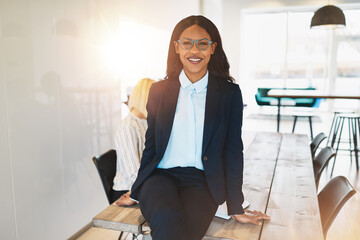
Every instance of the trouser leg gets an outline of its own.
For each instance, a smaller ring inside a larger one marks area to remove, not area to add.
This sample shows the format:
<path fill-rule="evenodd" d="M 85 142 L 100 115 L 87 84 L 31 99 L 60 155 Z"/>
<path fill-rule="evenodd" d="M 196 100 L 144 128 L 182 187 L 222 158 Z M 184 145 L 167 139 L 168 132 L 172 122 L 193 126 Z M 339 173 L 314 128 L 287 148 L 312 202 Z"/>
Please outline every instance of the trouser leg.
<path fill-rule="evenodd" d="M 180 197 L 183 204 L 183 208 L 185 223 L 186 232 L 191 233 L 188 239 L 194 240 L 198 240 L 202 239 L 206 232 L 216 212 L 218 206 L 212 198 L 208 190 L 202 190 L 191 188 L 185 188 L 181 193 Z"/>
<path fill-rule="evenodd" d="M 192 168 L 173 168 L 175 169 L 157 170 L 146 180 L 141 188 L 139 196 L 140 207 L 145 219 L 149 222 L 151 230 L 151 234 L 154 240 L 200 240 L 206 232 L 216 212 L 217 206 L 208 189 L 204 175 L 202 171 Z"/>
<path fill-rule="evenodd" d="M 183 240 L 188 239 L 184 227 L 184 221 L 181 204 L 179 197 L 178 188 L 175 181 L 172 177 L 162 174 L 154 173 L 142 185 L 139 196 L 140 208 L 143 215 L 149 223 L 153 240 L 167 240 L 171 239 L 176 240 Z"/>

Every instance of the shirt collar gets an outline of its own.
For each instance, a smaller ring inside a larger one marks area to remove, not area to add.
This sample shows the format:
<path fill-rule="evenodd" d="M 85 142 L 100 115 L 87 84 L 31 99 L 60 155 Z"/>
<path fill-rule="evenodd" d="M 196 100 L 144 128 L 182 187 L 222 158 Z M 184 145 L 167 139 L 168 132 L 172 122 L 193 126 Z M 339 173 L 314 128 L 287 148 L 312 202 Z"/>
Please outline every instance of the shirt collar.
<path fill-rule="evenodd" d="M 208 70 L 206 73 L 204 77 L 198 81 L 194 83 L 191 82 L 186 75 L 184 71 L 185 70 L 182 70 L 179 76 L 179 80 L 182 88 L 187 88 L 190 86 L 193 90 L 194 88 L 196 92 L 199 93 L 205 89 L 207 87 L 208 83 Z"/>

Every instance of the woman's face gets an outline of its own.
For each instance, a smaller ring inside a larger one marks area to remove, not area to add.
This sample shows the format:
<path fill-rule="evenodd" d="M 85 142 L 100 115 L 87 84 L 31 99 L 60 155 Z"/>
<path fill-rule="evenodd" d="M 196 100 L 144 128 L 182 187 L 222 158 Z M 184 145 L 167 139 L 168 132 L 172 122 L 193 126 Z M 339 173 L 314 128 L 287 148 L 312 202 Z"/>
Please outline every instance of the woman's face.
<path fill-rule="evenodd" d="M 178 41 L 174 41 L 176 54 L 179 54 L 180 59 L 183 65 L 183 68 L 185 73 L 191 82 L 195 82 L 201 79 L 205 75 L 207 71 L 207 67 L 210 60 L 211 56 L 214 52 L 217 43 L 215 42 L 211 44 L 206 50 L 202 51 L 198 48 L 195 42 L 191 48 L 187 50 L 183 49 L 180 45 Z M 206 30 L 198 25 L 192 25 L 184 30 L 180 36 L 178 40 L 186 38 L 193 40 L 207 39 L 207 40 L 211 41 L 210 35 L 208 34 Z"/>

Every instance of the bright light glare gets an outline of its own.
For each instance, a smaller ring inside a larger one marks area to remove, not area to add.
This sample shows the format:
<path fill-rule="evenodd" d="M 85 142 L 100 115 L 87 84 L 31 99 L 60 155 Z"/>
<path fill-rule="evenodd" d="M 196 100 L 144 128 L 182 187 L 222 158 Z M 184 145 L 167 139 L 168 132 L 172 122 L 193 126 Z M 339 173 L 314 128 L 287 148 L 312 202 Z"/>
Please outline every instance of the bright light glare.
<path fill-rule="evenodd" d="M 116 76 L 121 80 L 121 88 L 124 93 L 127 86 L 135 86 L 138 80 L 147 77 L 156 80 L 163 78 L 165 74 L 167 54 L 170 36 L 170 32 L 166 31 L 133 21 L 125 19 L 119 19 L 118 32 L 114 33 L 110 33 L 101 41 L 102 43 L 100 48 L 101 54 L 101 60 L 103 67 Z"/>
<path fill-rule="evenodd" d="M 105 68 L 118 75 L 120 70 L 119 65 L 120 60 L 121 62 L 121 48 L 119 44 L 118 39 L 114 38 L 110 38 L 110 39 L 105 40 L 103 46 L 102 45 L 101 50 L 102 63 L 103 63 Z"/>

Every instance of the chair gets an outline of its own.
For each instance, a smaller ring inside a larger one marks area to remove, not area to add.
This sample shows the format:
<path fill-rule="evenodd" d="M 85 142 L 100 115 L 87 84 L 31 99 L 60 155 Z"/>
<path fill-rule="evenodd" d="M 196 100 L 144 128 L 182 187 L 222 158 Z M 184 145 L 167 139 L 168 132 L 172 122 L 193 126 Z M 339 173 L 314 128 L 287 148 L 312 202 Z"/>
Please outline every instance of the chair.
<path fill-rule="evenodd" d="M 116 151 L 113 149 L 110 150 L 98 156 L 93 157 L 93 161 L 97 169 L 104 189 L 109 203 L 110 205 L 113 201 L 112 202 L 113 191 L 112 187 L 113 185 L 113 180 L 115 176 L 116 172 L 116 158 L 117 160 Z"/>
<path fill-rule="evenodd" d="M 333 134 L 331 138 L 330 146 L 334 148 L 336 153 L 340 150 L 349 151 L 350 155 L 350 159 L 352 162 L 352 153 L 354 153 L 356 164 L 357 171 L 359 168 L 359 155 L 360 149 L 359 145 L 360 137 L 360 115 L 356 114 L 337 114 L 333 130 Z M 340 143 L 345 143 L 341 140 L 343 140 L 343 136 L 342 136 L 344 124 L 347 120 L 348 134 L 348 140 L 349 148 L 339 148 Z M 334 168 L 336 160 L 335 156 L 331 173 L 331 177 L 333 174 Z"/>
<path fill-rule="evenodd" d="M 318 187 L 321 175 L 323 171 L 328 164 L 331 158 L 335 156 L 335 154 L 334 150 L 330 147 L 325 147 L 327 148 L 322 149 L 319 153 L 315 158 L 313 162 L 314 173 L 316 186 L 316 189 L 318 189 Z"/>
<path fill-rule="evenodd" d="M 310 147 L 313 161 L 315 158 L 315 154 L 318 148 L 321 143 L 326 137 L 326 135 L 322 132 L 315 136 L 315 137 L 312 141 L 310 145 Z"/>
<path fill-rule="evenodd" d="M 330 180 L 327 184 L 321 191 L 318 195 L 319 207 L 322 225 L 324 237 L 325 240 L 329 228 L 340 211 L 344 205 L 356 192 L 349 182 L 346 178 L 342 176 L 338 176 Z"/>
<path fill-rule="evenodd" d="M 110 150 L 100 155 L 96 156 L 93 157 L 93 161 L 98 171 L 103 187 L 109 203 L 110 205 L 113 201 L 113 180 L 116 174 L 116 162 L 117 158 L 116 151 L 117 150 L 111 149 Z M 120 232 L 119 239 L 118 237 L 119 240 L 123 237 L 123 232 Z M 133 235 L 133 239 L 135 239 L 135 235 Z"/>
<path fill-rule="evenodd" d="M 334 128 L 335 122 L 338 114 L 351 114 L 356 113 L 352 110 L 335 110 L 334 109 L 333 114 L 334 112 L 333 117 L 329 133 L 328 138 L 326 145 L 327 146 L 328 146 L 330 142 L 331 143 L 333 138 L 335 129 Z"/>

